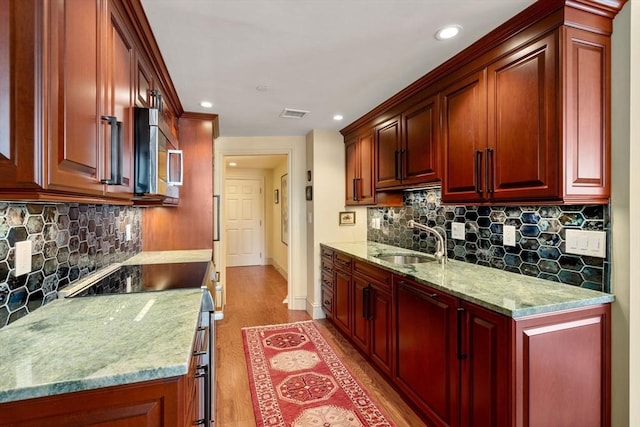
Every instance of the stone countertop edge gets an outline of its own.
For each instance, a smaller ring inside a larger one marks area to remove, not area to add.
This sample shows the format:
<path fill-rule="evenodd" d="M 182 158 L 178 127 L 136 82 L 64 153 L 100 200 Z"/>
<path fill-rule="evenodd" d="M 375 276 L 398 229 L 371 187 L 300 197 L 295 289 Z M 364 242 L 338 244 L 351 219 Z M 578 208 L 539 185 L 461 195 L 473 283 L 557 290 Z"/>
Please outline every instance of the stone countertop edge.
<path fill-rule="evenodd" d="M 211 261 L 212 257 L 212 249 L 197 249 L 195 250 L 181 250 L 159 251 L 143 251 L 129 258 L 122 263 L 124 265 L 150 264 L 159 263 L 173 263 L 196 262 L 202 262 Z"/>
<path fill-rule="evenodd" d="M 561 283 L 454 260 L 448 260 L 444 268 L 437 262 L 401 265 L 380 260 L 376 256 L 390 254 L 426 255 L 425 253 L 370 241 L 359 242 L 321 242 L 323 246 L 369 263 L 398 275 L 432 287 L 446 293 L 515 319 L 530 316 L 613 302 L 614 295 Z"/>
<path fill-rule="evenodd" d="M 0 330 L 0 358 L 2 365 L 0 372 L 0 404 L 16 401 L 181 376 L 187 374 L 200 315 L 203 294 L 201 289 L 183 289 L 154 292 L 110 295 L 56 300 Z"/>

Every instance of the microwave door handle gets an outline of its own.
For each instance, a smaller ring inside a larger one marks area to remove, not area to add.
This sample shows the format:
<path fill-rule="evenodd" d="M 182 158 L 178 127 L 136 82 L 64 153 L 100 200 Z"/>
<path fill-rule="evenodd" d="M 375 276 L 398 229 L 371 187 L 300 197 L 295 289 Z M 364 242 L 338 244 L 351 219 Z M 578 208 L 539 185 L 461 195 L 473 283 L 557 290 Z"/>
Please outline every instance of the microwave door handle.
<path fill-rule="evenodd" d="M 183 185 L 183 177 L 184 173 L 183 162 L 183 150 L 167 150 L 167 168 L 168 178 L 172 178 L 171 169 L 171 164 L 172 164 L 171 160 L 173 155 L 179 156 L 180 163 L 179 178 L 177 181 L 175 181 L 168 179 L 166 184 L 179 186 Z"/>

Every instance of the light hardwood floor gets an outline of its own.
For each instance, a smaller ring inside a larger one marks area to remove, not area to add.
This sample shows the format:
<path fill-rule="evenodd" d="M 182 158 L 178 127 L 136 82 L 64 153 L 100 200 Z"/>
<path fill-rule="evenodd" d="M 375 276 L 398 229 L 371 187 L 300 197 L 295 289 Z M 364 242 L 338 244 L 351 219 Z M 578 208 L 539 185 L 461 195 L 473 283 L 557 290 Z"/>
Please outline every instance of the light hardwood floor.
<path fill-rule="evenodd" d="M 290 311 L 282 302 L 287 293 L 287 282 L 272 266 L 228 267 L 226 278 L 227 303 L 225 307 L 223 320 L 216 322 L 216 373 L 217 377 L 216 426 L 251 427 L 255 425 L 241 334 L 242 327 L 285 323 L 311 319 L 305 311 Z M 417 427 L 425 425 L 410 407 L 402 400 L 394 389 L 378 374 L 329 322 L 320 319 L 317 324 L 321 332 L 346 366 L 397 426 L 406 426 Z"/>

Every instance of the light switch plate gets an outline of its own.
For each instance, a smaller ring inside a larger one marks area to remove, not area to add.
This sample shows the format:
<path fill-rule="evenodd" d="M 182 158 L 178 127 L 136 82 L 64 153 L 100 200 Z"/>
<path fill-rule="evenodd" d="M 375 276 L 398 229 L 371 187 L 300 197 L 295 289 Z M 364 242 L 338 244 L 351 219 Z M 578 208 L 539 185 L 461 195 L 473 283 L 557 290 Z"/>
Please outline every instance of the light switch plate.
<path fill-rule="evenodd" d="M 515 246 L 516 242 L 516 231 L 515 226 L 509 225 L 504 225 L 503 228 L 503 244 L 506 246 Z"/>
<path fill-rule="evenodd" d="M 606 256 L 606 233 L 602 231 L 591 231 L 571 229 L 566 229 L 565 238 L 566 236 L 566 252 L 574 254 L 605 258 Z"/>
<path fill-rule="evenodd" d="M 15 276 L 17 277 L 30 272 L 31 271 L 32 249 L 32 241 L 27 240 L 25 241 L 20 241 L 15 243 Z"/>
<path fill-rule="evenodd" d="M 130 224 L 126 224 L 125 229 L 125 241 L 130 241 L 132 237 L 132 225 Z"/>
<path fill-rule="evenodd" d="M 465 240 L 465 224 L 463 223 L 456 222 L 452 222 L 451 231 L 452 229 L 452 238 L 454 239 L 461 240 Z"/>

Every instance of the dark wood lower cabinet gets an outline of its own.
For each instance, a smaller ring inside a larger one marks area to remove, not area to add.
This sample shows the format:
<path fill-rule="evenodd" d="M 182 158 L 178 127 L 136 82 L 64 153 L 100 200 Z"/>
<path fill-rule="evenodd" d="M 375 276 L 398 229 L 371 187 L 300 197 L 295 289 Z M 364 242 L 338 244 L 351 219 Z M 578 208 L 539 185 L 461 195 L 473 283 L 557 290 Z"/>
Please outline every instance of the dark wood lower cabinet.
<path fill-rule="evenodd" d="M 38 426 L 59 427 L 87 425 L 159 427 L 164 426 L 192 426 L 192 418 L 188 418 L 186 404 L 187 391 L 186 376 L 98 389 L 0 404 L 0 424 L 4 426 Z"/>
<path fill-rule="evenodd" d="M 460 374 L 460 425 L 468 427 L 482 427 L 486 426 L 501 427 L 509 425 L 509 398 L 508 394 L 509 360 L 508 332 L 509 318 L 473 304 L 462 301 L 457 309 L 459 334 L 461 340 L 459 344 Z"/>
<path fill-rule="evenodd" d="M 334 307 L 333 318 L 335 325 L 341 329 L 347 336 L 351 337 L 351 324 L 350 320 L 351 316 L 351 296 L 351 274 L 340 270 L 336 270 L 334 280 Z"/>
<path fill-rule="evenodd" d="M 457 425 L 458 363 L 456 351 L 456 311 L 457 299 L 406 280 L 401 279 L 396 282 L 395 298 L 396 314 L 395 342 L 396 356 L 394 381 L 428 417 L 437 426 Z"/>
<path fill-rule="evenodd" d="M 330 320 L 385 374 L 407 401 L 411 403 L 430 426 L 486 427 L 610 426 L 610 381 L 611 308 L 609 303 L 514 319 L 395 274 L 356 259 L 348 263 L 349 269 L 335 269 L 332 310 L 327 313 Z"/>

